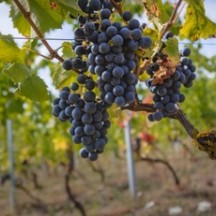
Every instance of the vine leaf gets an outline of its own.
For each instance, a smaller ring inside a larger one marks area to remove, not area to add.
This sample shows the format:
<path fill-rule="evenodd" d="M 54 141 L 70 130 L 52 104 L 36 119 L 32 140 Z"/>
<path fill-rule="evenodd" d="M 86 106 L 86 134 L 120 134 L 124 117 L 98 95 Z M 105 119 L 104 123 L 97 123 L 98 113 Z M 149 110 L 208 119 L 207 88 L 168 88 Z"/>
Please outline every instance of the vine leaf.
<path fill-rule="evenodd" d="M 37 101 L 43 101 L 48 99 L 48 92 L 47 87 L 43 80 L 38 76 L 34 75 L 30 76 L 29 76 L 24 80 L 21 83 L 19 90 L 19 93 L 24 96 L 32 100 Z"/>
<path fill-rule="evenodd" d="M 7 107 L 7 113 L 11 115 L 12 114 L 16 114 L 17 116 L 17 113 L 23 113 L 24 110 L 23 105 L 23 100 L 19 98 L 14 98 L 16 99 L 12 99 L 8 101 L 6 105 Z"/>
<path fill-rule="evenodd" d="M 0 55 L 0 59 L 5 63 L 15 62 L 19 63 L 23 63 L 24 61 L 24 54 L 23 50 L 19 49 L 15 42 L 14 41 L 11 36 L 7 35 L 4 35 L 0 34 L 0 51 L 1 49 Z"/>
<path fill-rule="evenodd" d="M 62 52 L 64 57 L 69 58 L 76 56 L 75 55 L 75 54 L 71 48 L 71 42 L 63 42 L 62 45 Z"/>
<path fill-rule="evenodd" d="M 73 70 L 65 71 L 62 67 L 62 65 L 61 65 L 56 69 L 55 73 L 54 73 L 52 78 L 55 86 L 58 88 L 62 87 L 64 85 L 70 84 L 72 82 L 76 80 L 75 72 Z"/>
<path fill-rule="evenodd" d="M 54 10 L 52 10 L 50 5 L 48 1 L 43 0 L 39 1 L 30 1 L 30 0 L 28 1 L 31 13 L 33 13 L 32 16 L 38 26 L 43 33 L 51 29 L 61 28 L 62 22 L 63 24 L 64 17 L 62 16 Z"/>
<path fill-rule="evenodd" d="M 180 36 L 191 40 L 197 40 L 201 38 L 208 38 L 214 35 L 216 35 L 216 23 L 212 22 L 205 14 L 205 10 L 204 8 L 203 1 L 201 0 L 194 1 L 192 0 L 187 0 L 188 4 L 188 6 L 186 12 L 185 22 L 180 30 Z"/>
<path fill-rule="evenodd" d="M 23 35 L 27 37 L 31 35 L 31 27 L 27 20 L 26 19 L 17 7 L 16 4 L 12 4 L 10 11 L 10 16 L 12 19 L 14 28 L 17 28 L 18 32 Z M 20 2 L 27 11 L 27 4 L 25 0 L 21 0 Z"/>
<path fill-rule="evenodd" d="M 17 83 L 22 81 L 29 75 L 30 71 L 28 67 L 26 65 L 18 63 L 13 63 L 9 68 L 5 68 L 3 71 L 3 73 L 7 75 L 14 83 Z"/>
<path fill-rule="evenodd" d="M 166 23 L 169 19 L 170 16 L 172 12 L 172 6 L 168 3 L 167 2 L 163 3 L 162 0 L 143 0 L 143 4 L 145 8 L 150 19 L 153 20 L 154 20 L 156 16 L 159 19 L 160 23 Z"/>
<path fill-rule="evenodd" d="M 66 11 L 70 11 L 71 14 L 75 17 L 76 17 L 81 14 L 85 14 L 85 13 L 81 11 L 78 5 L 75 0 L 57 0 L 53 1 L 56 2 L 60 8 Z"/>
<path fill-rule="evenodd" d="M 163 52 L 169 56 L 169 60 L 170 58 L 174 63 L 178 63 L 179 61 L 179 57 L 180 57 L 179 53 L 178 44 L 178 39 L 176 38 L 169 38 L 166 43 L 166 46 L 163 51 L 165 51 Z"/>

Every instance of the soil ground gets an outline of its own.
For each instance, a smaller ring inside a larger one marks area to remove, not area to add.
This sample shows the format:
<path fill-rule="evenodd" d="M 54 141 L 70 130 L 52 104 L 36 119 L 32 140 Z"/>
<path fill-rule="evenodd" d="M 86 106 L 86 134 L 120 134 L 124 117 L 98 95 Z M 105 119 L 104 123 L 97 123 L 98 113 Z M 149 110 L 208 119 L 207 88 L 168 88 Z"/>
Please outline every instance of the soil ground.
<path fill-rule="evenodd" d="M 176 153 L 170 151 L 167 158 L 170 163 L 174 168 L 180 180 L 180 186 L 176 186 L 171 173 L 163 164 L 156 163 L 152 164 L 144 161 L 136 161 L 135 166 L 136 170 L 137 192 L 136 198 L 132 199 L 128 191 L 127 172 L 126 160 L 124 158 L 120 159 L 104 155 L 100 158 L 99 162 L 95 163 L 96 168 L 99 164 L 105 172 L 105 181 L 101 182 L 101 176 L 88 165 L 88 161 L 83 160 L 79 160 L 75 170 L 71 176 L 70 183 L 71 188 L 76 197 L 83 205 L 88 216 L 169 216 L 169 208 L 179 206 L 183 211 L 175 215 L 184 216 L 216 216 L 216 180 L 215 161 L 210 160 L 205 153 L 199 153 L 193 158 L 187 153 L 183 151 Z M 50 172 L 42 170 L 37 170 L 38 180 L 42 187 L 41 189 L 34 189 L 32 181 L 28 180 L 21 176 L 24 185 L 27 191 L 16 189 L 16 203 L 17 207 L 16 212 L 12 214 L 9 205 L 9 182 L 0 187 L 0 216 L 8 216 L 13 215 L 26 216 L 80 216 L 79 212 L 69 200 L 65 191 L 64 182 L 65 168 L 60 166 L 54 171 Z M 201 201 L 207 201 L 211 203 L 211 208 L 203 212 L 198 212 L 197 207 Z M 147 207 L 151 202 L 152 206 Z"/>

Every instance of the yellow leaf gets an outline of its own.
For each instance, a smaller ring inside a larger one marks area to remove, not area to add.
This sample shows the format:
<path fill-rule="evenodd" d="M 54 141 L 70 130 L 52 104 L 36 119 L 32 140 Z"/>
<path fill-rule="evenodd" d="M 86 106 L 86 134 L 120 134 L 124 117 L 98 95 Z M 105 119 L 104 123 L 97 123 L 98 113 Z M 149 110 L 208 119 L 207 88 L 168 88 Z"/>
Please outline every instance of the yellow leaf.
<path fill-rule="evenodd" d="M 197 40 L 201 38 L 205 39 L 211 37 L 216 34 L 216 24 L 209 19 L 205 14 L 205 10 L 204 8 L 203 1 L 201 0 L 194 1 L 190 0 L 187 0 L 188 4 L 187 10 L 186 13 L 185 21 L 181 29 L 180 30 L 180 36 L 191 40 Z"/>

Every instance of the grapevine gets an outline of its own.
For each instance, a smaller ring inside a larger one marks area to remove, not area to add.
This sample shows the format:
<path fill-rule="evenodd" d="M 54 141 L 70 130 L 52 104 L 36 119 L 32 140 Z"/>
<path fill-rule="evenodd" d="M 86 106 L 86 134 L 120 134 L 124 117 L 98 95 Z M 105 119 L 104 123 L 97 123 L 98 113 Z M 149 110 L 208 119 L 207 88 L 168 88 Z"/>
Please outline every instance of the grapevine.
<path fill-rule="evenodd" d="M 70 121 L 72 125 L 69 131 L 75 144 L 83 144 L 84 146 L 80 151 L 80 156 L 84 158 L 88 158 L 92 161 L 97 160 L 99 154 L 103 152 L 108 141 L 107 134 L 107 130 L 111 125 L 108 112 L 109 107 L 114 105 L 121 108 L 122 110 L 127 109 L 135 111 L 146 111 L 151 113 L 148 116 L 149 121 L 158 121 L 165 117 L 178 119 L 192 138 L 202 145 L 197 139 L 198 131 L 187 119 L 181 110 L 179 104 L 185 101 L 185 96 L 181 92 L 181 85 L 187 88 L 191 87 L 196 76 L 196 69 L 189 57 L 190 53 L 190 48 L 185 48 L 179 54 L 179 58 L 177 63 L 173 61 L 165 51 L 167 41 L 174 37 L 173 33 L 168 30 L 176 16 L 177 10 L 182 1 L 179 1 L 167 25 L 162 29 L 161 36 L 161 44 L 151 57 L 147 56 L 147 51 L 152 49 L 153 40 L 144 34 L 146 23 L 141 24 L 129 11 L 122 11 L 122 1 L 96 0 L 85 1 L 79 0 L 78 3 L 80 9 L 87 14 L 78 16 L 78 27 L 74 30 L 75 40 L 71 47 L 77 56 L 64 60 L 63 67 L 66 70 L 74 70 L 77 74 L 77 82 L 72 83 L 71 87 L 63 87 L 58 98 L 54 100 L 53 115 L 59 118 L 60 121 Z M 139 82 L 139 74 L 146 73 L 149 77 L 145 82 L 150 91 L 153 95 L 153 104 L 142 104 L 138 99 L 136 90 L 136 86 Z M 113 20 L 118 16 L 122 22 Z M 214 151 L 210 153 L 206 150 L 213 159 Z"/>

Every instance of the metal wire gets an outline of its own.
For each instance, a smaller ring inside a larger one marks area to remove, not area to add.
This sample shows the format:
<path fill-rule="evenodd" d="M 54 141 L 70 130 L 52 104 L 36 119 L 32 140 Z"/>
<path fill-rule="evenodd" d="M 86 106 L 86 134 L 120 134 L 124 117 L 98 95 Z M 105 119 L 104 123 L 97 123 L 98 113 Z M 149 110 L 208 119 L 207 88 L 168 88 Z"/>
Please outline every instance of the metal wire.
<path fill-rule="evenodd" d="M 53 38 L 47 37 L 43 38 L 35 37 L 25 37 L 13 36 L 15 37 L 7 36 L 9 37 L 5 36 L 0 36 L 0 38 L 11 38 L 15 40 L 32 40 L 37 39 L 41 40 L 54 41 L 73 41 L 78 39 L 72 38 Z M 216 46 L 216 43 L 210 43 L 194 42 L 195 43 L 189 42 L 179 42 L 179 44 L 187 45 L 188 44 L 198 44 L 198 43 L 202 45 L 212 46 Z"/>

